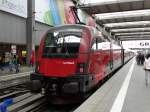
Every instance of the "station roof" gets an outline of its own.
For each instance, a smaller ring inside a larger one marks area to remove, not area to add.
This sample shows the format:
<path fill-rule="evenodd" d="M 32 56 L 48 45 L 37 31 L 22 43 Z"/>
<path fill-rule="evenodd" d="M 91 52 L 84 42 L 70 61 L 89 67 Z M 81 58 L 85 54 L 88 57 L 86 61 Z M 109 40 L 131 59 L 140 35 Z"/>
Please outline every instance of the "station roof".
<path fill-rule="evenodd" d="M 149 9 L 150 7 L 150 1 L 148 0 L 81 0 L 82 5 L 80 5 L 81 8 L 90 14 L 108 13 L 113 12 L 127 11 L 136 10 Z"/>
<path fill-rule="evenodd" d="M 91 15 L 95 15 L 96 19 L 96 21 L 99 25 L 103 27 L 110 33 L 111 33 L 112 37 L 118 40 L 138 40 L 149 39 L 150 41 L 150 19 L 149 21 L 150 15 L 150 0 L 80 0 L 80 2 L 79 7 Z"/>

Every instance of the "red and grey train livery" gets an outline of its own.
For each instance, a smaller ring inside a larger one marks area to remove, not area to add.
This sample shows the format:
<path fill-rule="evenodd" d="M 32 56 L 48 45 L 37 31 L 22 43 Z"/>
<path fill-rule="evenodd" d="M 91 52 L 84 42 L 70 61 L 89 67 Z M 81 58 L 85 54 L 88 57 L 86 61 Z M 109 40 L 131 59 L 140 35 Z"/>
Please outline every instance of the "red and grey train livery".
<path fill-rule="evenodd" d="M 76 24 L 78 25 L 68 25 L 60 26 L 52 28 L 46 32 L 42 38 L 39 48 L 38 52 L 38 56 L 36 60 L 36 68 L 35 73 L 31 73 L 32 89 L 35 92 L 39 92 L 44 91 L 45 95 L 56 96 L 66 95 L 73 94 L 71 95 L 85 93 L 89 91 L 93 88 L 110 73 L 118 68 L 124 64 L 124 62 L 132 58 L 132 54 L 126 52 L 119 46 L 105 40 L 99 31 L 89 26 Z"/>

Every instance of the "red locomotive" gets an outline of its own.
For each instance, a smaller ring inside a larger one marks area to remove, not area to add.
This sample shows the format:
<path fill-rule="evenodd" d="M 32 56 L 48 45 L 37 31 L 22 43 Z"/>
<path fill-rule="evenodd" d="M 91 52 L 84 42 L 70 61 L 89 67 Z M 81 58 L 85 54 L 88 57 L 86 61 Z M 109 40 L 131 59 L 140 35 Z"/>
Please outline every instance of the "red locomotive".
<path fill-rule="evenodd" d="M 128 57 L 128 61 L 131 57 L 131 55 L 125 55 L 124 50 L 119 46 L 111 43 L 105 40 L 99 31 L 94 28 L 88 26 L 82 25 L 76 24 L 78 25 L 68 25 L 60 26 L 52 28 L 46 32 L 42 39 L 39 47 L 38 56 L 36 62 L 36 68 L 35 73 L 31 73 L 32 89 L 35 92 L 44 91 L 45 95 L 56 96 L 82 94 L 86 93 L 96 86 L 98 83 L 114 70 L 123 65 L 125 58 L 124 56 Z"/>

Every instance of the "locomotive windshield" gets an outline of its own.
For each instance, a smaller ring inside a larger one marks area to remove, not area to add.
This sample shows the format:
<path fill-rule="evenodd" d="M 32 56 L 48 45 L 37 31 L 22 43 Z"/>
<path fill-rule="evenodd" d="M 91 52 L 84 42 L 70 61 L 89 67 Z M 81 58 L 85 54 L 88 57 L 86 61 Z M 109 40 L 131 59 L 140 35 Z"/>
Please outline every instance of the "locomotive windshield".
<path fill-rule="evenodd" d="M 43 56 L 46 57 L 77 57 L 77 55 L 79 51 L 80 41 L 82 36 L 82 32 L 80 31 L 81 32 L 73 31 L 53 31 L 55 32 L 50 32 L 48 33 L 46 39 L 45 37 L 44 49 Z"/>

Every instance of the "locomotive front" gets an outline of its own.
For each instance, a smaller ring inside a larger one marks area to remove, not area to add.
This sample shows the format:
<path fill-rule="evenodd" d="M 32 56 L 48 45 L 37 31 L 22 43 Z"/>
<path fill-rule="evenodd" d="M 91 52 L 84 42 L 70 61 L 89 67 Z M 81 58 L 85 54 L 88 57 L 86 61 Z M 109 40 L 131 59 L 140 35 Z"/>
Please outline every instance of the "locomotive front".
<path fill-rule="evenodd" d="M 59 96 L 63 94 L 71 94 L 84 93 L 90 89 L 92 85 L 93 84 L 88 81 L 92 80 L 92 76 L 88 74 L 87 75 L 88 69 L 88 64 L 89 52 L 91 36 L 90 32 L 87 27 L 85 27 L 81 25 L 64 25 L 66 26 L 62 26 L 54 28 L 53 28 L 46 33 L 41 42 L 39 49 L 38 56 L 36 62 L 36 72 L 31 74 L 32 87 L 32 91 L 35 92 L 41 92 L 42 89 L 46 95 L 55 96 Z"/>

